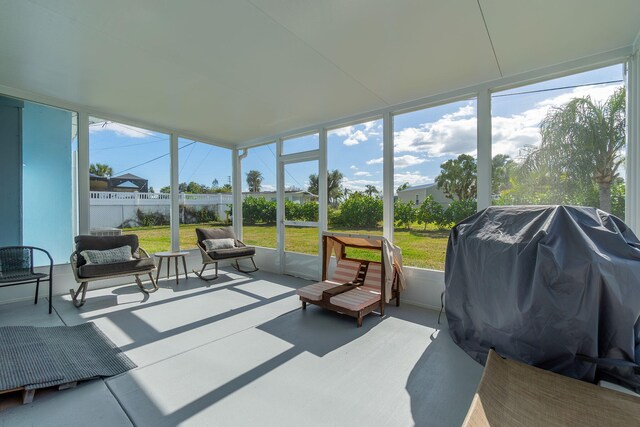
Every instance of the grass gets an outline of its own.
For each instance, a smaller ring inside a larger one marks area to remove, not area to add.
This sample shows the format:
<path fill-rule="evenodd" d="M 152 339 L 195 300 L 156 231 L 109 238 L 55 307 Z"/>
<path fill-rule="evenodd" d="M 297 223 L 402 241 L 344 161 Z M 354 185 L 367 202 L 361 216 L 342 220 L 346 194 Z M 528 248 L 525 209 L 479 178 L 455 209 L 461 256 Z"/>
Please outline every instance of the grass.
<path fill-rule="evenodd" d="M 429 226 L 424 231 L 423 226 L 414 226 L 412 230 L 400 229 L 396 228 L 394 235 L 394 243 L 402 249 L 404 265 L 439 270 L 443 270 L 449 230 L 442 230 Z M 154 226 L 122 229 L 124 234 L 136 233 L 139 237 L 141 246 L 150 253 L 170 250 L 170 231 L 169 226 Z M 317 229 L 301 227 L 285 227 L 285 250 L 316 255 L 318 251 L 318 238 Z M 276 225 L 256 225 L 254 226 L 244 226 L 244 242 L 248 245 L 275 248 L 277 240 Z M 196 247 L 195 227 L 204 227 L 218 226 L 222 224 L 189 224 L 180 226 L 180 249 L 191 249 Z M 334 229 L 330 231 L 347 232 L 357 234 L 382 235 L 382 228 L 375 229 Z M 374 251 L 352 249 L 347 255 L 373 260 L 377 258 Z"/>

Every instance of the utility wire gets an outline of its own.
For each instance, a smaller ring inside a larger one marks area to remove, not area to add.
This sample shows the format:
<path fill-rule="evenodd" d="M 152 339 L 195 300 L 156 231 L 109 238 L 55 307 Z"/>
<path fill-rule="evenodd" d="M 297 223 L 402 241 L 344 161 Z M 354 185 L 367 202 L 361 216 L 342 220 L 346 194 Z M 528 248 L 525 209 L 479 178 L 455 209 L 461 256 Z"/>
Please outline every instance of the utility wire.
<path fill-rule="evenodd" d="M 617 83 L 621 83 L 625 80 L 611 80 L 613 81 L 608 81 L 593 83 L 588 83 L 584 84 L 559 87 L 550 88 L 533 90 L 529 91 L 516 92 L 503 94 L 498 94 L 492 95 L 494 98 L 526 94 L 540 93 L 558 90 L 578 88 L 580 87 L 601 85 Z"/>
<path fill-rule="evenodd" d="M 158 160 L 165 157 L 169 156 L 170 153 L 166 153 L 164 154 L 149 160 L 136 165 L 123 170 L 117 173 L 114 173 L 113 176 L 116 176 L 136 168 L 150 163 Z M 191 143 L 179 148 L 178 150 L 188 147 L 196 143 L 194 142 Z"/>

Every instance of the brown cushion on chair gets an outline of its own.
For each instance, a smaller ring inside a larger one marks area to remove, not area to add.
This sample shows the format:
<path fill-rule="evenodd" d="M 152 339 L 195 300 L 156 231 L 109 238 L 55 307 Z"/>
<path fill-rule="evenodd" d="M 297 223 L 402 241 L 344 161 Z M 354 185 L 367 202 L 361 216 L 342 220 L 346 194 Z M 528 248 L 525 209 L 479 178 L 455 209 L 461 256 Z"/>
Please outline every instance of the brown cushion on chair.
<path fill-rule="evenodd" d="M 142 273 L 150 271 L 156 266 L 152 258 L 144 258 L 129 261 L 106 264 L 86 264 L 80 267 L 78 273 L 79 277 L 84 278 L 89 278 L 106 276 L 130 273 L 132 274 L 138 272 Z"/>
<path fill-rule="evenodd" d="M 139 247 L 138 236 L 134 234 L 126 234 L 128 235 L 112 236 L 102 236 L 80 235 L 75 237 L 76 249 L 78 253 L 77 262 L 77 266 L 83 266 L 86 262 L 83 257 L 78 254 L 85 250 L 105 250 L 117 248 L 127 245 L 131 247 L 133 257 L 138 259 L 138 249 Z"/>
<path fill-rule="evenodd" d="M 235 240 L 237 240 L 234 232 L 232 227 L 221 227 L 219 228 L 196 228 L 196 233 L 199 244 L 203 247 L 205 246 L 201 243 L 207 239 L 213 239 L 232 238 Z M 236 242 L 236 246 L 238 246 L 237 241 Z"/>
<path fill-rule="evenodd" d="M 206 253 L 214 260 L 219 260 L 238 257 L 249 256 L 255 255 L 255 247 L 237 247 L 235 248 L 214 250 Z"/>

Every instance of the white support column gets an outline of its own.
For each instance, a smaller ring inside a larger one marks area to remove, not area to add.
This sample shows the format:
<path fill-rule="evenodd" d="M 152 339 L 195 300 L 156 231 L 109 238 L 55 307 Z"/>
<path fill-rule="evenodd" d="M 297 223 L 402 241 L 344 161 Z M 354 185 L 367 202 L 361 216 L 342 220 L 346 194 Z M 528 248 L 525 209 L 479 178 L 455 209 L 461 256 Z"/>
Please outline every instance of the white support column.
<path fill-rule="evenodd" d="M 492 136 L 491 113 L 491 94 L 488 89 L 479 91 L 477 101 L 477 211 L 490 207 L 492 202 L 491 196 L 492 166 Z"/>
<path fill-rule="evenodd" d="M 282 139 L 279 138 L 276 142 L 276 159 L 277 163 L 276 184 L 277 190 L 276 194 L 277 206 L 277 241 L 278 257 L 277 261 L 280 274 L 284 274 L 285 260 L 285 233 L 284 224 L 285 214 L 284 191 L 284 164 L 282 160 Z"/>
<path fill-rule="evenodd" d="M 329 202 L 328 198 L 327 155 L 327 130 L 324 128 L 319 131 L 319 152 L 320 152 L 318 164 L 319 169 L 318 174 L 319 207 L 319 234 L 318 238 L 319 242 L 319 260 L 320 272 L 322 269 L 322 233 L 328 229 L 328 206 Z"/>
<path fill-rule="evenodd" d="M 171 188 L 170 195 L 170 218 L 171 240 L 171 251 L 177 251 L 180 249 L 179 236 L 179 228 L 180 224 L 179 211 L 179 173 L 178 144 L 178 135 L 173 132 L 170 136 L 170 184 Z"/>
<path fill-rule="evenodd" d="M 640 231 L 640 115 L 640 50 L 636 50 L 627 63 L 626 87 L 627 91 L 627 109 L 626 107 L 627 137 L 626 172 L 625 221 L 637 236 Z"/>
<path fill-rule="evenodd" d="M 383 114 L 383 206 L 383 236 L 393 243 L 394 229 L 394 151 L 393 128 L 393 116 L 388 111 Z"/>
<path fill-rule="evenodd" d="M 90 229 L 90 189 L 89 168 L 90 164 L 89 153 L 89 117 L 87 112 L 78 112 L 78 154 L 77 167 L 78 227 L 79 234 L 88 234 Z"/>
<path fill-rule="evenodd" d="M 243 236 L 242 217 L 242 168 L 241 164 L 242 158 L 246 157 L 247 151 L 244 150 L 243 156 L 239 155 L 239 149 L 235 148 L 232 151 L 232 187 L 233 189 L 232 194 L 233 198 L 232 207 L 232 218 L 234 231 L 238 239 L 242 240 Z"/>

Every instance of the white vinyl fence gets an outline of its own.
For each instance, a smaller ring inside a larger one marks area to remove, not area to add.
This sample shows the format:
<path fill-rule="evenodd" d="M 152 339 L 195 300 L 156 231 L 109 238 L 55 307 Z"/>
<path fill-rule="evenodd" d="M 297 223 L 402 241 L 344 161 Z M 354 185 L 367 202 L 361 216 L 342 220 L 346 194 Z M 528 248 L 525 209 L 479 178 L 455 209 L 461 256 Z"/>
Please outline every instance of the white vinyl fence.
<path fill-rule="evenodd" d="M 116 228 L 127 222 L 135 222 L 138 209 L 145 213 L 161 213 L 168 216 L 170 212 L 170 195 L 165 193 L 111 192 L 91 191 L 90 196 L 90 221 L 91 229 Z M 197 209 L 208 208 L 215 211 L 220 219 L 225 220 L 228 205 L 232 204 L 233 198 L 231 194 L 221 193 L 219 194 L 179 194 L 179 205 L 193 207 Z"/>

